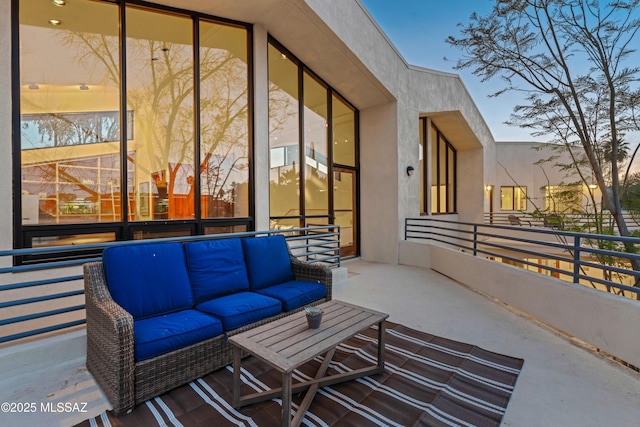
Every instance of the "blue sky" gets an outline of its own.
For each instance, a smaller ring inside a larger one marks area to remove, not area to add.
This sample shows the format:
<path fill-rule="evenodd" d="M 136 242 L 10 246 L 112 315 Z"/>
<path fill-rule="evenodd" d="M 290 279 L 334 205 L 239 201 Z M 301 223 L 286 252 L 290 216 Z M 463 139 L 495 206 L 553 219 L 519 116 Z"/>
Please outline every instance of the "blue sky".
<path fill-rule="evenodd" d="M 459 36 L 458 23 L 466 23 L 474 11 L 482 15 L 486 14 L 491 8 L 494 0 L 360 0 L 409 64 L 459 74 L 483 116 L 496 140 L 501 141 L 531 141 L 535 139 L 528 132 L 517 127 L 506 126 L 503 122 L 507 120 L 518 101 L 517 94 L 506 94 L 496 98 L 487 98 L 489 94 L 501 87 L 498 80 L 481 83 L 479 79 L 471 74 L 470 70 L 457 71 L 453 69 L 457 59 L 461 56 L 462 52 L 448 45 L 444 40 L 450 35 Z"/>

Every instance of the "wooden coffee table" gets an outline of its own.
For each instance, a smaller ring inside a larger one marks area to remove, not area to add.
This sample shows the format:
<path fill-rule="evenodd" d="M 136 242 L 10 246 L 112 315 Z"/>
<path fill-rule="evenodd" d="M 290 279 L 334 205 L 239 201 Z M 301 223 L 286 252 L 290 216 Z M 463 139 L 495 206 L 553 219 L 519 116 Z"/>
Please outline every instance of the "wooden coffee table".
<path fill-rule="evenodd" d="M 282 397 L 282 426 L 299 426 L 319 387 L 335 384 L 368 375 L 382 373 L 384 369 L 385 329 L 386 314 L 340 301 L 334 300 L 319 305 L 324 311 L 320 329 L 309 329 L 307 323 L 304 311 L 296 313 L 231 337 L 229 341 L 233 346 L 234 355 L 233 384 L 233 406 L 237 408 L 277 397 Z M 335 351 L 335 346 L 378 323 L 378 335 L 377 364 L 346 373 L 324 376 Z M 263 392 L 240 396 L 241 382 L 240 378 L 242 349 L 268 364 L 282 373 L 282 387 Z M 322 353 L 326 355 L 314 380 L 292 384 L 292 371 Z M 292 421 L 290 416 L 292 392 L 308 391 Z"/>

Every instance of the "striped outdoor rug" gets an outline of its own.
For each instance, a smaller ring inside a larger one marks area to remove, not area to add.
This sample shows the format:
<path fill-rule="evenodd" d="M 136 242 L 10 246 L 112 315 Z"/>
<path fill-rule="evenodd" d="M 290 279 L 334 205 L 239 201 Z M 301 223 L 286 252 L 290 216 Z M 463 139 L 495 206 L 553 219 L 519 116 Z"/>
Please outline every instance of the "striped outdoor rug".
<path fill-rule="evenodd" d="M 489 352 L 477 347 L 424 333 L 396 324 L 388 323 L 386 343 L 386 368 L 383 374 L 367 377 L 320 389 L 302 424 L 309 426 L 498 426 L 502 419 L 524 360 Z M 79 426 L 216 426 L 280 426 L 281 401 L 276 399 L 235 410 L 230 406 L 232 391 L 232 367 L 227 367 L 138 406 L 132 413 L 120 418 L 113 417 L 108 413 L 84 422 Z M 339 346 L 328 373 L 344 372 L 366 366 L 376 361 L 376 328 L 370 328 Z M 243 394 L 266 390 L 280 385 L 281 378 L 278 373 L 253 357 L 243 361 Z M 294 373 L 294 381 L 310 379 L 315 373 L 323 358 L 316 358 Z M 292 415 L 304 396 L 294 396 Z"/>

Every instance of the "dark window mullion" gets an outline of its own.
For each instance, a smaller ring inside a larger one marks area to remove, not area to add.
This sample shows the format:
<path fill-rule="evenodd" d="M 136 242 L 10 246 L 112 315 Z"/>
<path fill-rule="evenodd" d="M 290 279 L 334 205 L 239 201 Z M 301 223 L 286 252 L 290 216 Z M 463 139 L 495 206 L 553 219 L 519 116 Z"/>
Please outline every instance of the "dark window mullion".
<path fill-rule="evenodd" d="M 306 165 L 306 157 L 304 131 L 304 86 L 303 82 L 304 78 L 304 70 L 302 65 L 298 62 L 298 92 L 299 114 L 299 147 L 298 151 L 299 171 L 299 187 L 300 191 L 299 202 L 300 217 L 301 217 L 299 225 L 304 228 L 306 222 L 305 218 L 306 214 L 305 199 L 306 190 L 305 179 L 306 173 L 305 169 Z"/>
<path fill-rule="evenodd" d="M 202 217 L 201 202 L 201 149 L 201 134 L 200 129 L 201 125 L 200 90 L 200 47 L 199 26 L 200 22 L 198 18 L 194 16 L 193 21 L 193 50 L 194 72 L 193 76 L 194 80 L 193 84 L 194 106 L 194 165 L 194 180 L 193 184 L 194 206 L 194 219 L 199 223 L 195 234 L 204 234 L 204 227 L 201 221 Z"/>
<path fill-rule="evenodd" d="M 123 235 L 126 239 L 130 239 L 128 214 L 129 210 L 128 185 L 128 141 L 127 137 L 128 131 L 127 108 L 126 52 L 126 2 L 122 2 L 119 6 L 120 18 L 120 41 L 119 45 L 120 51 L 120 104 L 120 142 L 121 152 L 120 173 L 121 177 L 120 190 L 120 202 L 121 218 L 123 226 Z"/>

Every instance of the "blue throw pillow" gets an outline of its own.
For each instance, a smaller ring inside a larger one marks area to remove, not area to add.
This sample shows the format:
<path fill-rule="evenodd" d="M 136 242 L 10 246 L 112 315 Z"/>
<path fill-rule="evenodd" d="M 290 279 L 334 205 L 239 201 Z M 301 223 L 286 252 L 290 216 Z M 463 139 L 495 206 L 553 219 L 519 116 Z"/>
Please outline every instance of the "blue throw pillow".
<path fill-rule="evenodd" d="M 242 239 L 249 282 L 253 291 L 295 279 L 294 277 L 289 256 L 288 247 L 283 235 L 275 235 L 275 236 L 251 238 Z"/>
<path fill-rule="evenodd" d="M 113 299 L 137 320 L 186 309 L 193 307 L 193 299 L 186 266 L 183 248 L 180 243 L 170 243 L 148 244 L 138 244 L 108 247 L 103 252 L 103 264 L 108 287 Z"/>
<path fill-rule="evenodd" d="M 187 262 L 188 271 L 194 297 L 196 304 L 207 300 L 237 292 L 249 290 L 249 284 L 242 245 L 239 238 L 202 241 L 185 243 L 184 246 Z"/>

